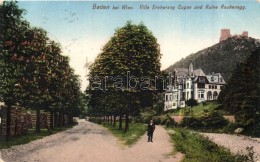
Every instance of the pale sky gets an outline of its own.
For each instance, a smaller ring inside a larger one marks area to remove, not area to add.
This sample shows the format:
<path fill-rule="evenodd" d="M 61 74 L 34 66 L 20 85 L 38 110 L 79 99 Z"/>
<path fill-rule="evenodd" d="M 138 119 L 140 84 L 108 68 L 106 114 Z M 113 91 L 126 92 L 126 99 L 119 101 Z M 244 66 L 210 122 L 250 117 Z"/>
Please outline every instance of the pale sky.
<path fill-rule="evenodd" d="M 122 2 L 116 1 L 106 2 L 98 1 L 94 2 L 86 1 L 19 1 L 20 8 L 27 9 L 27 14 L 23 17 L 28 20 L 33 27 L 40 27 L 46 30 L 50 38 L 62 45 L 63 55 L 70 56 L 70 64 L 75 70 L 76 74 L 81 75 L 82 85 L 84 91 L 87 85 L 85 64 L 87 60 L 93 62 L 103 45 L 113 36 L 115 29 L 124 26 L 127 21 L 130 20 L 137 24 L 143 22 L 157 39 L 160 46 L 161 52 L 163 55 L 161 60 L 162 70 L 168 67 L 181 59 L 189 55 L 212 45 L 218 43 L 221 28 L 229 28 L 232 34 L 240 34 L 245 30 L 249 32 L 249 36 L 260 39 L 260 13 L 260 3 L 255 0 L 247 1 L 241 1 L 237 0 L 227 1 L 221 1 L 140 1 L 132 1 Z M 221 9 L 222 4 L 227 6 L 231 5 L 236 6 L 246 6 L 245 10 L 231 9 Z M 152 9 L 153 5 L 158 6 L 175 6 L 175 10 L 168 10 Z M 93 4 L 100 5 L 110 6 L 110 10 L 93 9 Z M 127 5 L 134 8 L 130 10 L 122 10 L 121 5 Z M 218 9 L 205 9 L 205 5 L 210 5 L 218 6 Z M 188 10 L 178 9 L 181 4 L 182 7 L 191 5 L 192 9 Z M 141 10 L 139 5 L 146 5 L 150 7 L 148 10 Z M 194 7 L 203 5 L 203 9 L 195 10 Z M 112 6 L 119 6 L 119 10 L 111 10 Z"/>

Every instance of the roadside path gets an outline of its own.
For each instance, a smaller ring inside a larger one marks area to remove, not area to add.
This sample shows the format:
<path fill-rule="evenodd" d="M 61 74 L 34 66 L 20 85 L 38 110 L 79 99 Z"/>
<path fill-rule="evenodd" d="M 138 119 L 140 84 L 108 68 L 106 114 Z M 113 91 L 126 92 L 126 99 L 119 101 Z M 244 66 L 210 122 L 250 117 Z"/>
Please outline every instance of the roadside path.
<path fill-rule="evenodd" d="M 15 146 L 9 149 L 5 149 L 1 150 L 3 160 L 6 162 L 70 162 L 74 161 L 77 162 L 123 162 L 171 162 L 176 162 L 180 161 L 183 155 L 179 153 L 175 155 L 176 157 L 169 156 L 173 148 L 170 142 L 170 138 L 165 129 L 161 126 L 157 126 L 154 135 L 154 142 L 147 142 L 147 138 L 146 134 L 142 136 L 140 140 L 137 143 L 130 147 L 122 146 L 114 136 L 105 128 L 96 124 L 88 122 L 80 122 L 77 126 L 63 132 L 49 136 L 39 140 L 34 141 L 25 145 Z"/>
<path fill-rule="evenodd" d="M 246 149 L 248 147 L 254 146 L 253 147 L 253 149 L 255 153 L 255 161 L 260 161 L 260 138 L 252 138 L 244 136 L 233 135 L 227 134 L 209 133 L 200 133 L 208 138 L 217 144 L 226 148 L 230 149 L 231 152 L 237 154 L 239 153 L 246 154 L 248 153 Z"/>

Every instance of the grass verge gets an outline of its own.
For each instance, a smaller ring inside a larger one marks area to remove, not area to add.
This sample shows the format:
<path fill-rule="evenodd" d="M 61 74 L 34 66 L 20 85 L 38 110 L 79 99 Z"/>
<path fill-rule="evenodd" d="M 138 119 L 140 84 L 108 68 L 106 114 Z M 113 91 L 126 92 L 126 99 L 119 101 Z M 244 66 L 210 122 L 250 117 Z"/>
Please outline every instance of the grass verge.
<path fill-rule="evenodd" d="M 240 162 L 245 161 L 246 157 L 242 156 L 234 155 L 228 150 L 222 147 L 220 147 L 216 144 L 211 141 L 207 138 L 202 136 L 197 133 L 193 132 L 183 128 L 176 128 L 174 129 L 168 129 L 170 135 L 176 149 L 176 150 L 185 154 L 185 158 L 184 158 L 183 162 L 222 162 L 220 161 L 227 162 Z"/>
<path fill-rule="evenodd" d="M 3 141 L 6 139 L 1 139 L 0 145 L 0 149 L 6 149 L 11 147 L 17 145 L 25 144 L 35 140 L 43 138 L 43 137 L 58 133 L 62 131 L 64 131 L 70 128 L 71 128 L 77 124 L 70 124 L 72 125 L 65 126 L 61 128 L 54 128 L 50 134 L 47 129 L 41 129 L 41 133 L 38 133 L 40 134 L 35 133 L 35 129 L 29 129 L 27 133 L 23 135 L 15 137 L 11 137 L 11 139 L 9 142 Z"/>
<path fill-rule="evenodd" d="M 125 133 L 123 130 L 119 130 L 118 127 L 114 127 L 109 124 L 103 124 L 104 127 L 108 128 L 108 130 L 112 132 L 112 134 L 120 140 L 124 144 L 129 146 L 137 142 L 138 139 L 146 132 L 147 128 L 147 126 L 145 124 L 141 123 L 130 123 L 129 127 L 129 131 Z"/>

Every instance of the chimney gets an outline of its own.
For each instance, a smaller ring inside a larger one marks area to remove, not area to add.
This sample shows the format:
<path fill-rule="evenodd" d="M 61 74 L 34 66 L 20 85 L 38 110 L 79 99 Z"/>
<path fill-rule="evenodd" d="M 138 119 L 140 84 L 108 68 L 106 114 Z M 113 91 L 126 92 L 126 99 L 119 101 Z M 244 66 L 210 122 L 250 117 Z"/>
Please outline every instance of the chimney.
<path fill-rule="evenodd" d="M 194 74 L 193 66 L 192 61 L 191 59 L 190 62 L 188 72 L 190 76 L 193 76 Z"/>

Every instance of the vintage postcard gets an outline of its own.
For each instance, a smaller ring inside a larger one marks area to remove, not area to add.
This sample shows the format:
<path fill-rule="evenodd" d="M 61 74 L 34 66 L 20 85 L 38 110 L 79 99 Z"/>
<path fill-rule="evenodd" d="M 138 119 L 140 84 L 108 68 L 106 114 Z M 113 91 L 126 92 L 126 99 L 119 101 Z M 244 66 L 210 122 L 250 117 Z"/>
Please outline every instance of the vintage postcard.
<path fill-rule="evenodd" d="M 260 0 L 213 0 L 123 1 L 101 1 L 72 1 L 38 1 L 30 0 L 6 1 L 0 0 L 0 162 L 37 162 L 105 162 L 157 162 L 200 161 L 229 162 L 260 161 L 260 68 Z"/>

